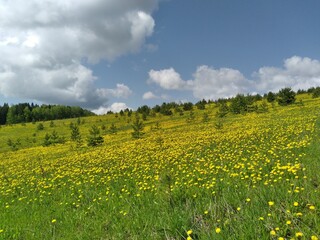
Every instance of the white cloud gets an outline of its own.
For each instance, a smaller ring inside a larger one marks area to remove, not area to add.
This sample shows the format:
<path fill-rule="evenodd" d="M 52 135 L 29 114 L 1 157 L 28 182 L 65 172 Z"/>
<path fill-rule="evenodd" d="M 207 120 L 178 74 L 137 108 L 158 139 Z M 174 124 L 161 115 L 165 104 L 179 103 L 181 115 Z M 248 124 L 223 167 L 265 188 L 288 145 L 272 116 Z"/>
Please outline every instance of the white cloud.
<path fill-rule="evenodd" d="M 250 82 L 237 70 L 232 69 L 228 68 L 215 69 L 207 66 L 199 66 L 194 74 L 193 87 L 192 89 L 194 97 L 201 99 L 214 99 L 233 96 L 239 93 L 247 93 Z"/>
<path fill-rule="evenodd" d="M 149 73 L 149 81 L 157 84 L 161 87 L 168 90 L 192 90 L 194 97 L 201 99 L 203 98 L 208 99 L 215 99 L 224 97 L 228 97 L 238 94 L 236 93 L 246 92 L 249 84 L 249 81 L 237 70 L 227 68 L 215 69 L 204 65 L 199 67 L 193 75 L 194 79 L 186 81 L 181 79 L 180 74 L 176 72 L 173 68 L 166 69 L 158 71 L 152 70 Z"/>
<path fill-rule="evenodd" d="M 178 73 L 172 68 L 168 68 L 170 69 L 159 70 L 161 71 L 150 70 L 149 73 L 149 82 L 158 84 L 161 87 L 168 90 L 182 90 L 187 88 L 188 87 L 190 82 L 182 80 L 179 73 Z"/>
<path fill-rule="evenodd" d="M 294 90 L 303 89 L 307 89 L 311 87 L 320 86 L 320 62 L 317 60 L 313 60 L 307 57 L 303 58 L 298 56 L 294 56 L 285 60 L 283 68 L 269 67 L 263 67 L 258 70 L 253 76 L 257 81 L 256 89 L 260 92 L 266 92 L 271 91 L 276 92 L 280 89 L 286 87 L 290 87 Z"/>
<path fill-rule="evenodd" d="M 145 93 L 144 93 L 142 97 L 144 100 L 155 99 L 160 98 L 153 93 L 154 92 L 149 91 Z"/>
<path fill-rule="evenodd" d="M 110 111 L 115 112 L 121 112 L 119 111 L 124 110 L 128 108 L 128 109 L 132 109 L 125 104 L 125 103 L 120 102 L 116 102 L 114 103 L 110 106 L 108 107 L 102 106 L 95 110 L 93 110 L 94 113 L 100 115 L 106 114 L 106 113 Z"/>
<path fill-rule="evenodd" d="M 253 74 L 253 79 L 248 79 L 238 70 L 227 68 L 214 69 L 205 65 L 199 66 L 193 76 L 193 80 L 186 81 L 180 78 L 180 74 L 176 72 L 173 68 L 165 69 L 159 71 L 151 70 L 149 73 L 149 81 L 157 84 L 164 89 L 171 90 L 188 90 L 192 91 L 194 97 L 200 99 L 214 99 L 230 97 L 234 96 L 239 93 L 245 94 L 248 93 L 254 94 L 255 93 L 265 93 L 269 91 L 276 92 L 285 87 L 290 87 L 296 91 L 299 89 L 306 89 L 313 87 L 320 86 L 320 61 L 305 57 L 293 56 L 293 57 L 286 59 L 282 68 L 274 67 L 263 67 Z"/>
<path fill-rule="evenodd" d="M 152 34 L 155 24 L 151 14 L 157 6 L 157 0 L 90 0 L 31 0 L 27 1 L 19 0 L 0 0 L 0 94 L 13 97 L 17 96 L 47 102 L 56 103 L 89 105 L 95 107 L 104 103 L 111 96 L 128 96 L 130 89 L 119 85 L 113 92 L 106 89 L 97 89 L 94 84 L 96 78 L 84 62 L 96 63 L 103 59 L 110 61 L 122 55 L 139 50 L 146 38 Z"/>

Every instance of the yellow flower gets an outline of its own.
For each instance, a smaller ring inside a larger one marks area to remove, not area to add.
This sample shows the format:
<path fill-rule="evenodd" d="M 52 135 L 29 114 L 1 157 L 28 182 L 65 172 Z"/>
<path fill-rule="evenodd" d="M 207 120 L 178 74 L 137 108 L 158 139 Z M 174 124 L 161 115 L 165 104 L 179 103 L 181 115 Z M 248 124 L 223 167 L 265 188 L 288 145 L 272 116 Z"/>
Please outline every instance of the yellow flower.
<path fill-rule="evenodd" d="M 52 221 L 52 223 L 56 223 L 57 220 L 56 219 L 52 219 L 51 223 Z"/>
<path fill-rule="evenodd" d="M 295 203 L 292 205 L 297 206 L 300 204 L 298 202 L 293 202 Z"/>
<path fill-rule="evenodd" d="M 192 230 L 188 230 L 187 233 L 187 235 L 190 235 L 194 232 Z"/>
<path fill-rule="evenodd" d="M 239 207 L 238 206 L 237 211 L 240 211 L 242 209 Z"/>
<path fill-rule="evenodd" d="M 246 201 L 249 202 L 252 200 L 249 198 L 247 198 Z"/>
<path fill-rule="evenodd" d="M 203 211 L 205 212 L 203 213 L 207 215 L 208 213 L 208 211 Z"/>
<path fill-rule="evenodd" d="M 269 206 L 273 206 L 274 204 L 274 202 L 273 201 L 269 201 L 268 204 Z"/>
<path fill-rule="evenodd" d="M 279 237 L 278 240 L 286 240 L 282 237 Z"/>
<path fill-rule="evenodd" d="M 303 233 L 302 232 L 298 232 L 294 235 L 297 237 L 302 237 L 303 235 Z"/>
<path fill-rule="evenodd" d="M 2 229 L 0 229 L 0 233 L 4 232 L 4 230 Z"/>
<path fill-rule="evenodd" d="M 289 220 L 285 222 L 287 223 L 285 224 L 290 225 L 291 223 L 291 221 Z"/>
<path fill-rule="evenodd" d="M 315 206 L 312 205 L 310 206 L 309 207 L 310 210 L 315 210 Z"/>
<path fill-rule="evenodd" d="M 317 237 L 313 235 L 312 237 L 311 235 L 311 240 L 318 240 L 318 237 Z"/>
<path fill-rule="evenodd" d="M 188 235 L 187 240 L 191 240 L 193 239 L 189 236 Z"/>
<path fill-rule="evenodd" d="M 276 231 L 275 230 L 271 230 L 270 232 L 270 236 L 271 234 L 272 236 L 276 235 Z"/>
<path fill-rule="evenodd" d="M 265 219 L 263 217 L 259 217 L 259 219 L 257 220 L 263 221 Z"/>
<path fill-rule="evenodd" d="M 215 230 L 215 231 L 218 235 L 221 231 L 221 228 L 217 227 Z"/>

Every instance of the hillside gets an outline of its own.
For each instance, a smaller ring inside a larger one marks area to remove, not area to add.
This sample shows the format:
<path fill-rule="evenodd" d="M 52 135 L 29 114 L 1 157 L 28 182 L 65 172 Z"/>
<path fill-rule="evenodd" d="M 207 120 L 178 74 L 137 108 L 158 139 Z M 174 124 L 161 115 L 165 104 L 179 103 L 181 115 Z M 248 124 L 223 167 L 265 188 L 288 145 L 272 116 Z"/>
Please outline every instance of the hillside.
<path fill-rule="evenodd" d="M 223 117 L 216 117 L 219 106 L 215 103 L 207 104 L 204 110 L 177 112 L 168 117 L 158 113 L 140 120 L 143 124 L 142 137 L 135 140 L 132 136 L 135 113 L 131 116 L 114 114 L 4 126 L 0 127 L 0 239 L 281 239 L 320 239 L 319 194 L 320 177 L 319 144 L 320 125 L 319 114 L 320 99 L 301 93 L 295 104 L 288 106 L 267 103 L 265 112 L 258 113 L 234 114 L 229 113 Z M 97 126 L 104 141 L 101 146 L 91 147 L 86 144 L 93 126 Z M 78 125 L 82 142 L 70 141 L 70 125 Z M 44 146 L 45 138 L 55 134 L 63 142 Z"/>

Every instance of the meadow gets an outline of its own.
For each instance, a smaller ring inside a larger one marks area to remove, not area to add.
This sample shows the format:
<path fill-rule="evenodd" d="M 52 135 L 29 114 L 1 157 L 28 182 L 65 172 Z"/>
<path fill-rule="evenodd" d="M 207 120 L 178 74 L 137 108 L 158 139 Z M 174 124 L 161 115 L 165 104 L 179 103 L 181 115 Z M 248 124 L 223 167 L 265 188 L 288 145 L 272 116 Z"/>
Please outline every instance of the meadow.
<path fill-rule="evenodd" d="M 80 146 L 70 141 L 70 122 L 76 123 L 77 119 L 43 122 L 44 130 L 37 130 L 37 123 L 20 124 L 0 127 L 0 239 L 173 239 L 308 239 L 315 240 L 320 238 L 320 121 L 319 116 L 320 100 L 304 95 L 302 103 L 284 107 L 268 105 L 268 112 L 231 115 L 218 119 L 215 114 L 217 110 L 215 104 L 207 105 L 205 110 L 195 110 L 193 120 L 188 120 L 189 114 L 168 116 L 155 115 L 144 121 L 144 136 L 139 139 L 133 139 L 131 125 L 134 117 L 111 115 L 82 118 L 79 127 L 83 141 Z M 100 127 L 104 140 L 103 146 L 87 147 L 85 140 L 92 125 Z M 54 130 L 67 139 L 65 143 L 45 147 L 41 144 L 45 135 Z M 9 137 L 15 142 L 19 139 L 19 149 L 14 151 L 6 144 Z M 118 127 L 116 134 L 107 132 L 113 122 Z M 203 113 L 208 113 L 208 121 L 203 121 Z"/>

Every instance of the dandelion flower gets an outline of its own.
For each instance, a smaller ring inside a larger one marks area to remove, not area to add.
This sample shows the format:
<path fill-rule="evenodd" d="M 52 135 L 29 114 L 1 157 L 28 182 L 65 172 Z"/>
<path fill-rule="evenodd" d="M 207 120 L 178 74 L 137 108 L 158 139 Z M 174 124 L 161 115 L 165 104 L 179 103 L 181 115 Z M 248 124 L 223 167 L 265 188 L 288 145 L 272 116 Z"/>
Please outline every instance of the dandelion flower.
<path fill-rule="evenodd" d="M 217 227 L 215 230 L 215 231 L 218 235 L 221 231 L 221 228 Z"/>
<path fill-rule="evenodd" d="M 187 233 L 187 235 L 190 235 L 194 232 L 192 230 L 188 230 Z"/>
<path fill-rule="evenodd" d="M 271 230 L 270 233 L 270 235 L 275 236 L 276 235 L 276 231 L 275 230 Z"/>
<path fill-rule="evenodd" d="M 274 202 L 273 201 L 269 201 L 268 204 L 269 206 L 273 206 L 274 204 Z"/>

